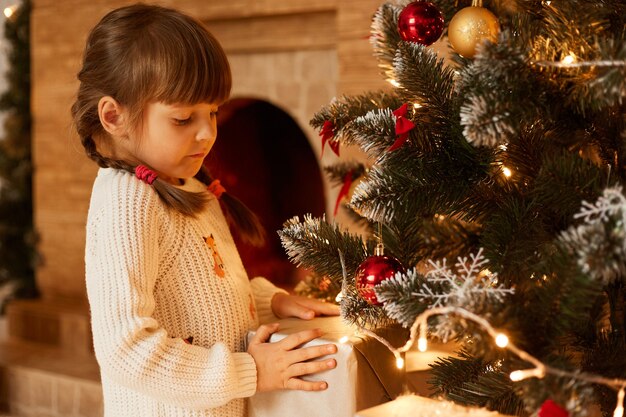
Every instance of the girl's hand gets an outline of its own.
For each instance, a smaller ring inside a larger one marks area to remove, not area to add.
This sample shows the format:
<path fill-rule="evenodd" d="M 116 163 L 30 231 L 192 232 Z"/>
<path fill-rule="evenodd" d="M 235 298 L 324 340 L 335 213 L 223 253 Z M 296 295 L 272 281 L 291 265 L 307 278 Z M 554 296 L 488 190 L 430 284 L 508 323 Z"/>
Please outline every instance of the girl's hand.
<path fill-rule="evenodd" d="M 298 377 L 321 372 L 336 367 L 336 360 L 328 359 L 320 361 L 309 361 L 309 360 L 331 354 L 336 353 L 337 347 L 333 344 L 299 348 L 303 344 L 308 342 L 322 335 L 321 329 L 307 330 L 292 334 L 275 343 L 267 343 L 272 333 L 278 330 L 278 322 L 267 325 L 261 325 L 250 342 L 247 352 L 255 359 L 257 370 L 257 392 L 286 389 L 310 391 L 318 391 L 325 390 L 329 385 L 324 381 L 304 381 Z"/>
<path fill-rule="evenodd" d="M 276 293 L 271 300 L 271 307 L 274 314 L 279 318 L 295 317 L 300 319 L 309 320 L 321 315 L 335 316 L 340 314 L 340 310 L 337 305 L 306 297 L 289 295 L 284 293 Z"/>

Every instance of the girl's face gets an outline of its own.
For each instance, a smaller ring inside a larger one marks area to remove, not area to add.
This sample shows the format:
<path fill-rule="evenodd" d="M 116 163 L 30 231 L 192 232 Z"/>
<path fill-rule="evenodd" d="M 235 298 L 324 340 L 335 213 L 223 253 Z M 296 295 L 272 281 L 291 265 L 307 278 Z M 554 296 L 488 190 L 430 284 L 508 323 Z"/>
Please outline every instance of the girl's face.
<path fill-rule="evenodd" d="M 134 142 L 139 144 L 132 152 L 136 158 L 156 171 L 161 179 L 174 184 L 179 184 L 179 179 L 185 179 L 193 177 L 200 169 L 205 159 L 215 142 L 217 134 L 216 120 L 218 105 L 213 103 L 183 104 L 166 104 L 159 102 L 148 103 L 144 110 L 142 128 L 139 140 Z"/>

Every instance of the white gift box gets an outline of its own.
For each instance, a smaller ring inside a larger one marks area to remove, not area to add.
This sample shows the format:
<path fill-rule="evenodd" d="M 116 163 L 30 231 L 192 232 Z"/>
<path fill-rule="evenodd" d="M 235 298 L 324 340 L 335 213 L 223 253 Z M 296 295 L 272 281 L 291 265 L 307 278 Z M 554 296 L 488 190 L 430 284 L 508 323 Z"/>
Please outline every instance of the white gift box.
<path fill-rule="evenodd" d="M 482 408 L 476 408 L 464 407 L 448 401 L 440 401 L 414 395 L 399 396 L 394 400 L 378 406 L 358 412 L 355 417 L 434 417 L 438 416 L 445 417 L 510 417 Z"/>
<path fill-rule="evenodd" d="M 359 334 L 356 329 L 343 323 L 341 317 L 320 317 L 309 321 L 290 319 L 280 320 L 280 331 L 272 335 L 270 341 L 275 342 L 294 332 L 308 329 L 321 328 L 325 333 L 322 337 L 314 340 L 304 346 L 311 346 L 332 343 L 337 344 L 338 352 L 327 357 L 337 359 L 337 368 L 303 378 L 310 381 L 321 380 L 328 382 L 328 388 L 324 391 L 314 392 L 286 390 L 256 394 L 249 399 L 249 417 L 353 417 L 357 410 L 371 407 L 394 399 L 403 391 L 405 383 L 404 369 L 398 369 L 393 354 L 379 342 Z M 383 336 L 396 346 L 404 342 L 402 332 L 388 331 Z M 255 332 L 249 332 L 248 339 L 253 336 Z"/>

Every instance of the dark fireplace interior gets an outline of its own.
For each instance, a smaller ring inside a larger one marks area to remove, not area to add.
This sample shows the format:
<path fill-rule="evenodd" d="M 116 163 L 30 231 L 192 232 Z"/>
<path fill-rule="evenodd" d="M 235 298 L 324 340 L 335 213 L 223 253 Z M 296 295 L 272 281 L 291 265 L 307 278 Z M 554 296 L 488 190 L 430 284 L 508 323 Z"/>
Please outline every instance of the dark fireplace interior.
<path fill-rule="evenodd" d="M 219 178 L 226 189 L 241 200 L 258 215 L 267 232 L 268 240 L 264 247 L 257 248 L 241 243 L 234 232 L 235 237 L 243 263 L 250 277 L 264 276 L 280 287 L 292 289 L 303 274 L 288 259 L 277 234 L 285 221 L 296 215 L 301 216 L 308 213 L 318 216 L 325 214 L 325 202 L 323 181 L 317 159 L 305 135 L 294 120 L 284 111 L 268 102 L 252 99 L 233 99 L 220 108 L 218 118 L 218 137 L 213 149 L 205 162 L 215 178 Z"/>

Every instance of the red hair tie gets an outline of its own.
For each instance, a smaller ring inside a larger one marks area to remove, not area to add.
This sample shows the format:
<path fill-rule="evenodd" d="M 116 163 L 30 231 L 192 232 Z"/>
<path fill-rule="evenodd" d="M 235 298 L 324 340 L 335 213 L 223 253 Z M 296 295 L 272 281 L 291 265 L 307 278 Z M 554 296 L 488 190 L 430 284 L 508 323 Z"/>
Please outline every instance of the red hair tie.
<path fill-rule="evenodd" d="M 224 192 L 226 192 L 226 189 L 221 185 L 220 180 L 216 179 L 211 182 L 211 183 L 207 188 L 209 192 L 213 194 L 219 199 Z"/>
<path fill-rule="evenodd" d="M 135 173 L 136 177 L 142 181 L 143 181 L 150 185 L 156 180 L 158 176 L 156 172 L 143 165 L 140 165 L 135 168 Z"/>

